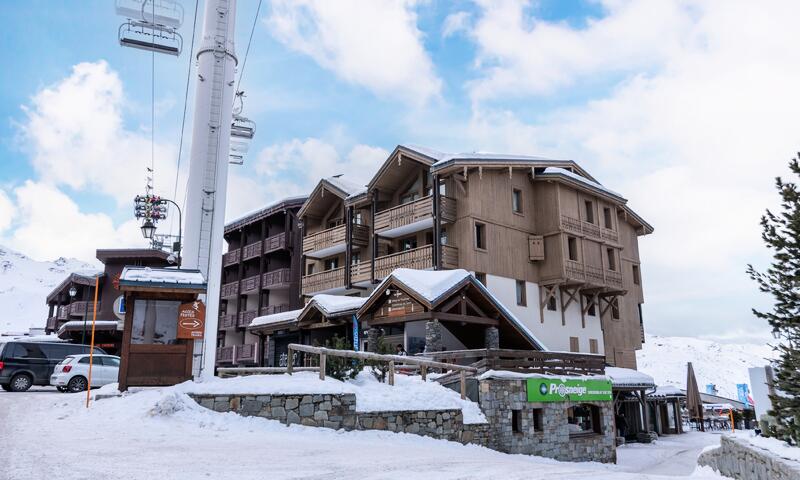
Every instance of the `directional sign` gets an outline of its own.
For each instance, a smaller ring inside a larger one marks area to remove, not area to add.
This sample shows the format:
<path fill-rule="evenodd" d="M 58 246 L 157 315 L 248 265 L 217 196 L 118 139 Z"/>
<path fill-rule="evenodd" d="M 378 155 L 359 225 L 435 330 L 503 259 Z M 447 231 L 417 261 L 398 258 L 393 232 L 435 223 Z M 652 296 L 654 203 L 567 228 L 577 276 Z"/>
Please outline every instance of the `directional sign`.
<path fill-rule="evenodd" d="M 206 308 L 203 302 L 199 300 L 179 305 L 178 318 L 177 339 L 202 339 L 204 335 L 204 330 L 205 312 Z"/>

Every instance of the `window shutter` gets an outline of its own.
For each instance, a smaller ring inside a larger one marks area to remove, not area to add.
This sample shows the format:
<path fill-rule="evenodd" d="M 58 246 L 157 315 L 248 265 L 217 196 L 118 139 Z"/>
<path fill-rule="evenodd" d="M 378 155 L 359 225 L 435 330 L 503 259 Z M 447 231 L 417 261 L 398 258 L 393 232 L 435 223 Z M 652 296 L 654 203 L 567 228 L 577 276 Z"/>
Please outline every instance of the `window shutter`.
<path fill-rule="evenodd" d="M 529 257 L 530 261 L 543 261 L 545 257 L 544 254 L 544 246 L 543 237 L 540 235 L 529 235 Z"/>

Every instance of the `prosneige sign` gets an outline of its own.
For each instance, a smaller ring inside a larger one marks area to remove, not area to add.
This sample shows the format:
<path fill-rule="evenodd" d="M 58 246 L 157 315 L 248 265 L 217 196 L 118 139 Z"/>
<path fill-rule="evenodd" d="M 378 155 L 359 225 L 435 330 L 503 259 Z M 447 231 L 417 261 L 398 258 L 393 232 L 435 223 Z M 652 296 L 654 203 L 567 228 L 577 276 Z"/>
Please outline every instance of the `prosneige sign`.
<path fill-rule="evenodd" d="M 527 383 L 527 398 L 529 402 L 551 402 L 574 401 L 612 401 L 612 386 L 610 380 L 566 380 L 542 378 L 528 378 Z"/>

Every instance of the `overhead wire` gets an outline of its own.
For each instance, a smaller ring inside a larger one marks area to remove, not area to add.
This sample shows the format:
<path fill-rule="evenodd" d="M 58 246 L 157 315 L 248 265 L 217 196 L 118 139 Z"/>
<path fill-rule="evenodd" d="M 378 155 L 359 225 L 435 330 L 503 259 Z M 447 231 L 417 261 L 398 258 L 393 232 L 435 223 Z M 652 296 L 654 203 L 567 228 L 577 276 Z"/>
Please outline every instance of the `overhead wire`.
<path fill-rule="evenodd" d="M 242 64 L 242 67 L 239 73 L 239 77 L 236 88 L 235 93 L 238 93 L 241 82 L 244 72 L 250 48 L 254 33 L 255 28 L 257 24 L 258 18 L 262 4 L 262 0 L 259 1 L 249 36 L 248 42 Z"/>

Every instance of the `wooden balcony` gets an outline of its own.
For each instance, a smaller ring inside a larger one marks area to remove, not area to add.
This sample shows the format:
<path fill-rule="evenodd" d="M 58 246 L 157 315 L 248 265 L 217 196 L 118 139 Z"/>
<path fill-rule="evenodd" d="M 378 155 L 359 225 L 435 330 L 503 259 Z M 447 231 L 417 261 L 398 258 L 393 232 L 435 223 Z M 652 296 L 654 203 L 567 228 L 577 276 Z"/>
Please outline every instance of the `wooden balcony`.
<path fill-rule="evenodd" d="M 609 229 L 603 228 L 592 223 L 587 222 L 565 215 L 561 215 L 560 220 L 561 229 L 567 232 L 588 237 L 595 240 L 616 243 L 618 242 L 619 237 L 617 232 Z"/>
<path fill-rule="evenodd" d="M 234 313 L 234 314 L 221 315 L 219 323 L 219 329 L 222 330 L 233 328 L 235 329 L 238 315 Z"/>
<path fill-rule="evenodd" d="M 375 218 L 375 232 L 383 236 L 391 238 L 432 227 L 433 223 L 433 196 L 428 196 L 423 198 L 376 213 Z M 440 199 L 440 208 L 442 223 L 455 222 L 456 214 L 456 200 L 442 195 Z"/>
<path fill-rule="evenodd" d="M 344 252 L 346 248 L 346 225 L 339 225 L 339 226 L 306 235 L 303 240 L 303 254 L 317 258 L 322 258 Z M 365 225 L 353 224 L 352 243 L 357 246 L 366 246 L 369 242 L 369 227 Z"/>
<path fill-rule="evenodd" d="M 351 283 L 357 283 L 367 281 L 369 281 L 371 277 L 371 261 L 367 260 L 358 263 L 351 266 Z"/>
<path fill-rule="evenodd" d="M 578 261 L 566 260 L 564 266 L 564 277 L 571 281 L 582 282 L 594 286 L 598 286 L 609 287 L 619 289 L 623 288 L 622 276 L 619 272 L 584 264 Z"/>
<path fill-rule="evenodd" d="M 344 288 L 345 284 L 344 271 L 344 266 L 338 268 L 303 276 L 302 283 L 302 295 L 308 295 L 329 290 Z"/>
<path fill-rule="evenodd" d="M 239 281 L 227 283 L 222 285 L 221 290 L 221 298 L 232 298 L 238 296 Z"/>
<path fill-rule="evenodd" d="M 263 241 L 264 247 L 263 249 L 265 254 L 280 250 L 286 249 L 286 239 L 287 235 L 284 233 L 280 233 L 267 238 Z"/>
<path fill-rule="evenodd" d="M 238 315 L 236 326 L 240 328 L 245 328 L 249 326 L 253 319 L 255 319 L 258 315 L 258 313 L 255 309 L 250 311 L 240 312 Z"/>
<path fill-rule="evenodd" d="M 277 313 L 280 313 L 288 311 L 292 308 L 287 304 L 281 304 L 279 305 L 269 305 L 261 308 L 259 313 L 261 316 L 270 315 Z"/>
<path fill-rule="evenodd" d="M 260 257 L 261 255 L 262 242 L 259 241 L 245 246 L 242 250 L 242 260 L 245 261 L 256 258 Z"/>
<path fill-rule="evenodd" d="M 57 311 L 57 315 L 56 315 L 58 320 L 66 320 L 68 317 L 68 305 L 63 305 L 65 306 L 59 306 Z"/>
<path fill-rule="evenodd" d="M 260 275 L 255 275 L 241 280 L 241 295 L 255 294 L 259 292 L 260 288 Z"/>
<path fill-rule="evenodd" d="M 288 288 L 291 282 L 291 268 L 284 268 L 264 273 L 262 277 L 261 288 L 264 289 L 281 289 Z"/>
<path fill-rule="evenodd" d="M 46 324 L 46 329 L 49 330 L 57 330 L 58 326 L 58 318 L 55 316 L 48 318 Z"/>
<path fill-rule="evenodd" d="M 235 348 L 235 358 L 237 364 L 248 363 L 255 363 L 257 360 L 257 344 L 245 344 L 243 345 L 237 345 Z"/>
<path fill-rule="evenodd" d="M 223 267 L 228 267 L 232 265 L 238 264 L 240 260 L 240 249 L 236 249 L 223 254 Z"/>
<path fill-rule="evenodd" d="M 375 273 L 376 279 L 380 279 L 384 278 L 397 268 L 407 268 L 420 270 L 433 269 L 433 245 L 427 245 L 425 246 L 376 258 L 375 265 Z M 442 245 L 442 268 L 447 269 L 451 269 L 458 268 L 458 248 L 447 245 Z"/>
<path fill-rule="evenodd" d="M 67 306 L 68 310 L 68 315 L 73 316 L 80 316 L 91 315 L 94 307 L 93 302 L 89 301 L 77 301 L 73 302 Z M 100 310 L 100 304 L 98 301 L 98 310 Z"/>
<path fill-rule="evenodd" d="M 232 364 L 234 357 L 234 346 L 229 346 L 227 347 L 221 347 L 217 348 L 216 357 L 216 364 Z"/>

